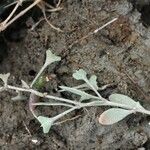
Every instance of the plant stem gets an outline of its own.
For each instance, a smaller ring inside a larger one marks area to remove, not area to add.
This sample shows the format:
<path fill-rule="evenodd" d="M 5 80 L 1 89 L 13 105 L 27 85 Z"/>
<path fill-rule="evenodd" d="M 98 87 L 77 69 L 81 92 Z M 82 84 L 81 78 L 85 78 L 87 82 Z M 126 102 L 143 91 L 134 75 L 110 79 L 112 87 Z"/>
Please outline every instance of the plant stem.
<path fill-rule="evenodd" d="M 75 106 L 63 103 L 52 103 L 44 102 L 40 102 L 38 103 L 34 103 L 31 105 L 38 106 L 62 106 L 71 107 L 71 108 Z"/>
<path fill-rule="evenodd" d="M 29 105 L 29 109 L 35 118 L 37 119 L 37 116 L 34 110 L 35 108 L 36 107 L 32 105 L 35 101 L 36 103 L 36 101 L 38 98 L 36 95 L 31 93 L 29 99 L 29 103 L 28 103 Z"/>
<path fill-rule="evenodd" d="M 83 80 L 88 84 L 89 88 L 90 86 L 91 88 L 97 95 L 102 101 L 103 99 L 102 97 L 95 88 L 89 81 L 88 79 L 86 80 L 87 79 Z"/>
<path fill-rule="evenodd" d="M 137 111 L 137 112 L 145 114 L 150 115 L 150 111 L 145 109 L 140 109 L 135 111 Z"/>
<path fill-rule="evenodd" d="M 50 95 L 48 95 L 44 93 L 42 93 L 33 89 L 29 89 L 17 87 L 9 85 L 7 85 L 7 89 L 15 90 L 25 92 L 31 93 L 36 95 L 40 97 L 49 98 L 47 99 L 52 99 L 64 102 L 72 104 L 79 106 L 81 105 L 81 103 L 76 101 L 71 100 L 63 98 Z"/>
<path fill-rule="evenodd" d="M 54 118 L 54 120 L 57 120 L 67 114 L 75 110 L 75 109 L 79 109 L 79 107 L 74 107 L 70 109 L 69 109 L 66 111 L 65 111 L 62 113 L 52 118 Z"/>
<path fill-rule="evenodd" d="M 143 108 L 139 108 L 135 106 L 136 107 L 131 107 L 124 104 L 117 103 L 109 101 L 108 100 L 104 98 L 100 98 L 99 100 L 86 103 L 83 103 L 75 101 L 68 99 L 58 97 L 50 95 L 45 94 L 37 91 L 33 89 L 28 89 L 24 88 L 16 87 L 9 85 L 8 84 L 6 88 L 3 89 L 8 89 L 20 91 L 24 92 L 28 92 L 36 95 L 40 97 L 49 98 L 47 99 L 52 99 L 63 102 L 65 103 L 52 103 L 55 105 L 60 105 L 64 106 L 73 107 L 67 111 L 63 113 L 62 114 L 62 115 L 72 111 L 76 109 L 84 108 L 84 107 L 101 106 L 107 106 L 118 107 L 129 110 L 134 110 L 132 111 L 137 112 L 145 114 L 150 115 L 150 111 L 147 110 Z M 53 104 L 34 103 L 36 104 L 32 104 L 35 105 L 45 105 L 49 106 Z M 76 106 L 69 105 L 72 104 Z M 70 104 L 65 104 L 68 103 Z M 102 101 L 99 101 L 100 100 Z M 60 115 L 61 117 L 61 114 Z"/>
<path fill-rule="evenodd" d="M 132 111 L 134 112 L 132 113 L 137 112 L 139 112 L 145 114 L 150 115 L 150 111 L 143 109 L 135 109 L 122 104 L 120 104 L 108 101 L 100 101 L 102 102 L 98 101 L 96 102 L 91 102 L 84 104 L 81 105 L 81 107 L 74 106 L 74 107 L 66 111 L 65 111 L 62 113 L 54 117 L 53 117 L 55 121 L 59 119 L 65 115 L 77 109 L 83 108 L 83 107 L 98 106 L 98 105 L 101 106 L 114 106 L 123 108 L 128 109 Z"/>
<path fill-rule="evenodd" d="M 34 87 L 33 86 L 36 81 L 40 76 L 46 68 L 47 66 L 45 63 L 38 73 L 32 82 L 30 86 L 30 87 Z"/>
<path fill-rule="evenodd" d="M 136 113 L 137 112 L 145 114 L 150 115 L 150 111 L 143 108 L 136 108 L 136 105 L 134 108 L 129 106 L 117 103 L 113 102 L 111 102 L 105 99 L 105 101 L 95 101 L 87 103 L 82 105 L 81 107 L 85 107 L 98 106 L 113 106 L 111 107 L 115 106 L 113 107 L 119 107 L 125 109 L 132 110 Z"/>

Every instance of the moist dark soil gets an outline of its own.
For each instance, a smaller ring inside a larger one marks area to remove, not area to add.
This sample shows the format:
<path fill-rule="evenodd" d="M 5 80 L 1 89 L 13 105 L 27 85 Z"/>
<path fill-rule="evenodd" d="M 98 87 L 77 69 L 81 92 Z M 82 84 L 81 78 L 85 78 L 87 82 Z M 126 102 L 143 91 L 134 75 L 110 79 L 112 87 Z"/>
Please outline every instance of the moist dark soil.
<path fill-rule="evenodd" d="M 28 83 L 32 81 L 44 62 L 45 56 L 45 51 L 49 48 L 56 54 L 62 57 L 62 61 L 51 66 L 46 70 L 45 75 L 54 76 L 45 86 L 43 90 L 56 95 L 61 96 L 56 92 L 59 85 L 75 86 L 77 83 L 72 77 L 72 73 L 79 68 L 85 69 L 88 74 L 97 74 L 99 86 L 113 83 L 113 86 L 99 92 L 106 98 L 113 93 L 121 93 L 129 96 L 136 100 L 140 101 L 147 109 L 150 109 L 150 27 L 149 29 L 150 21 L 150 6 L 149 1 L 143 1 L 121 0 L 66 0 L 61 3 L 63 9 L 57 12 L 49 13 L 47 15 L 50 22 L 64 31 L 61 33 L 51 28 L 43 18 L 40 8 L 35 8 L 19 19 L 4 31 L 0 33 L 0 73 L 11 72 L 10 84 L 18 86 L 21 84 L 20 80 L 22 79 Z M 44 134 L 39 124 L 34 118 L 28 108 L 28 101 L 12 101 L 11 97 L 15 96 L 15 92 L 7 91 L 0 94 L 0 149 L 5 150 L 55 150 L 120 150 L 150 149 L 150 127 L 148 124 L 150 121 L 150 117 L 140 114 L 135 114 L 128 117 L 122 121 L 111 126 L 103 126 L 98 123 L 98 117 L 106 108 L 88 108 L 88 111 L 78 110 L 63 118 L 65 120 L 80 115 L 78 118 L 53 127 L 48 134 Z M 65 110 L 61 107 L 39 108 L 40 113 L 50 116 Z M 109 21 L 117 16 L 118 20 L 97 33 L 82 40 L 80 39 Z M 13 7 L 9 9 L 2 9 L 6 2 L 2 0 L 1 7 L 1 21 L 5 18 Z M 33 26 L 41 19 L 43 19 L 34 29 Z M 72 98 L 72 95 L 60 95 L 67 98 Z M 26 4 L 21 7 L 27 7 L 30 4 Z M 52 5 L 55 5 L 55 0 Z"/>

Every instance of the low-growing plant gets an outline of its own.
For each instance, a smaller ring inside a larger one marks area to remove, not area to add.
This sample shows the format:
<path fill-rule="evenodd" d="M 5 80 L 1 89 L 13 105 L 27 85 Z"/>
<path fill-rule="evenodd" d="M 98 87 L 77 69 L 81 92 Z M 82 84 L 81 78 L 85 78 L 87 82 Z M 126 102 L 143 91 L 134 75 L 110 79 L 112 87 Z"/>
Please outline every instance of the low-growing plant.
<path fill-rule="evenodd" d="M 61 90 L 58 92 L 69 92 L 73 94 L 78 95 L 79 98 L 74 100 L 50 95 L 47 93 L 43 93 L 36 89 L 34 85 L 36 85 L 43 72 L 49 65 L 53 63 L 61 60 L 61 57 L 57 56 L 54 54 L 49 50 L 47 50 L 46 55 L 46 59 L 44 64 L 37 75 L 34 79 L 30 85 L 28 85 L 25 81 L 21 80 L 22 84 L 22 87 L 18 87 L 14 86 L 8 84 L 8 79 L 10 75 L 10 73 L 4 74 L 0 74 L 0 78 L 3 82 L 3 86 L 1 88 L 0 86 L 0 91 L 9 90 L 13 90 L 17 91 L 18 95 L 15 97 L 11 99 L 16 100 L 23 100 L 27 97 L 23 96 L 23 92 L 27 92 L 30 93 L 29 104 L 29 108 L 34 117 L 38 120 L 41 125 L 42 128 L 44 133 L 48 133 L 51 127 L 51 126 L 56 125 L 58 120 L 67 114 L 77 109 L 96 106 L 94 107 L 102 106 L 106 106 L 113 107 L 115 108 L 110 108 L 102 113 L 99 118 L 99 123 L 103 125 L 110 125 L 116 123 L 121 120 L 123 119 L 127 116 L 134 113 L 140 113 L 150 115 L 150 111 L 146 110 L 139 102 L 134 100 L 127 96 L 120 94 L 111 94 L 108 99 L 103 98 L 99 92 L 98 93 L 99 88 L 97 82 L 97 78 L 94 74 L 93 76 L 92 74 L 90 78 L 87 77 L 87 73 L 82 69 L 76 70 L 73 74 L 73 78 L 77 80 L 82 80 L 84 83 L 78 86 L 73 87 L 61 86 L 60 87 Z M 53 117 L 48 117 L 36 114 L 35 109 L 36 106 L 63 106 L 67 108 L 69 108 L 65 111 Z M 52 101 L 42 102 L 38 102 L 34 99 L 38 97 L 41 97 L 46 99 L 50 99 Z M 95 94 L 91 94 L 86 91 L 92 90 Z"/>

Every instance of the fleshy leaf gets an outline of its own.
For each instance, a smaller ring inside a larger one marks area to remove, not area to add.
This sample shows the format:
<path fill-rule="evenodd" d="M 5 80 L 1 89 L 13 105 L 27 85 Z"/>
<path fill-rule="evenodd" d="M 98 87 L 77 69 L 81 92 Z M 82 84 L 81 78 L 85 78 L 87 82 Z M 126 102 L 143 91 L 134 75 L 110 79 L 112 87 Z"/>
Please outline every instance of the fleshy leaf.
<path fill-rule="evenodd" d="M 41 125 L 43 129 L 43 133 L 48 133 L 50 129 L 54 122 L 55 121 L 51 118 L 46 117 L 42 116 L 38 116 L 38 118 L 37 118 Z"/>
<path fill-rule="evenodd" d="M 109 96 L 109 100 L 113 102 L 123 104 L 129 106 L 133 107 L 132 108 L 136 107 L 137 108 L 143 108 L 140 104 L 140 103 L 135 101 L 129 97 L 125 95 L 121 94 L 113 94 Z"/>
<path fill-rule="evenodd" d="M 116 123 L 121 120 L 125 118 L 127 116 L 133 113 L 133 111 L 131 110 L 127 110 L 119 108 L 113 108 L 109 109 L 101 114 L 99 118 L 99 123 L 103 125 L 110 125 Z"/>
<path fill-rule="evenodd" d="M 26 100 L 28 98 L 21 94 L 23 93 L 19 92 L 18 92 L 18 95 L 12 98 L 10 98 L 14 101 L 22 100 Z"/>
<path fill-rule="evenodd" d="M 89 81 L 93 86 L 97 91 L 98 89 L 97 83 L 96 79 L 97 81 L 97 76 L 96 75 L 92 75 L 89 80 Z"/>
<path fill-rule="evenodd" d="M 7 82 L 10 75 L 10 73 L 6 73 L 8 74 L 0 74 L 0 79 L 5 83 L 3 84 L 7 85 Z"/>
<path fill-rule="evenodd" d="M 22 84 L 23 89 L 24 88 L 28 88 L 26 89 L 30 88 L 28 84 L 23 80 L 21 80 Z"/>
<path fill-rule="evenodd" d="M 30 87 L 34 87 L 33 86 L 37 80 L 41 75 L 46 68 L 47 66 L 56 61 L 60 61 L 61 59 L 61 57 L 57 56 L 54 54 L 49 50 L 47 50 L 46 53 L 46 59 L 44 64 L 34 79 L 31 84 Z"/>
<path fill-rule="evenodd" d="M 77 71 L 73 74 L 73 78 L 75 78 L 77 80 L 84 80 L 86 83 L 88 79 L 87 78 L 87 73 L 82 69 L 78 69 L 80 70 L 75 70 Z M 97 90 L 98 90 L 97 81 L 96 82 L 97 78 L 95 75 L 92 75 L 89 80 L 89 83 Z M 86 87 L 89 88 L 88 84 Z"/>
<path fill-rule="evenodd" d="M 69 91 L 70 92 L 78 95 L 81 96 L 80 101 L 86 100 L 94 98 L 96 98 L 96 97 L 89 94 L 83 91 L 77 89 L 64 86 L 60 86 L 60 88 L 64 91 Z"/>
<path fill-rule="evenodd" d="M 56 61 L 60 61 L 61 59 L 61 57 L 57 56 L 54 54 L 49 50 L 47 50 L 46 53 L 46 59 L 45 63 L 47 66 Z"/>
<path fill-rule="evenodd" d="M 87 79 L 87 74 L 83 69 L 79 69 L 78 71 L 77 69 L 75 73 L 73 73 L 73 78 L 75 78 L 77 80 L 83 80 Z"/>

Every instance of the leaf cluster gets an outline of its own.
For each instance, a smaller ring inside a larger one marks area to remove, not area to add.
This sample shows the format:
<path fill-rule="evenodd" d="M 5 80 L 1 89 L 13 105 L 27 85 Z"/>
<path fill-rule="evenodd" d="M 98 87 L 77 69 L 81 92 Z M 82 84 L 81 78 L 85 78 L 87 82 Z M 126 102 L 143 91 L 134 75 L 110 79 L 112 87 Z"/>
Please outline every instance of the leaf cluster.
<path fill-rule="evenodd" d="M 26 92 L 30 93 L 30 97 L 28 102 L 29 104 L 29 108 L 34 117 L 36 118 L 41 125 L 42 128 L 44 133 L 48 133 L 52 126 L 59 123 L 57 121 L 61 118 L 74 110 L 88 107 L 92 107 L 107 106 L 112 107 L 114 108 L 110 108 L 102 113 L 99 117 L 99 123 L 103 125 L 110 125 L 118 122 L 125 118 L 127 116 L 134 113 L 138 112 L 144 114 L 150 115 L 150 111 L 149 111 L 142 107 L 140 103 L 123 94 L 111 94 L 108 99 L 103 98 L 99 93 L 99 89 L 101 89 L 98 85 L 97 81 L 97 77 L 95 75 L 91 75 L 88 79 L 86 71 L 82 69 L 77 70 L 73 73 L 72 77 L 77 80 L 82 80 L 83 84 L 76 86 L 72 87 L 64 86 L 60 86 L 60 91 L 58 92 L 68 92 L 79 96 L 79 99 L 74 100 L 61 97 L 54 96 L 47 93 L 42 93 L 35 88 L 35 85 L 38 85 L 40 80 L 40 85 L 42 84 L 43 80 L 41 80 L 41 77 L 45 69 L 50 65 L 55 62 L 61 61 L 61 57 L 57 56 L 54 54 L 49 50 L 47 50 L 46 55 L 46 59 L 44 64 L 41 68 L 39 72 L 34 79 L 31 84 L 27 84 L 25 81 L 21 80 L 23 86 L 19 87 L 13 86 L 8 84 L 8 80 L 10 75 L 10 73 L 4 74 L 0 74 L 0 79 L 3 81 L 3 85 L 4 86 L 0 87 L 0 91 L 7 90 L 7 89 L 14 90 L 17 92 L 17 96 L 11 99 L 14 100 L 24 100 L 29 98 L 25 97 L 23 93 Z M 67 108 L 69 107 L 69 109 L 55 116 L 51 117 L 44 116 L 36 114 L 35 110 L 37 106 L 55 106 L 55 107 L 59 106 L 63 106 Z M 48 101 L 42 102 L 37 102 L 37 97 L 40 97 L 48 99 Z M 95 94 L 92 94 L 88 92 L 90 90 L 94 92 L 91 92 Z"/>

